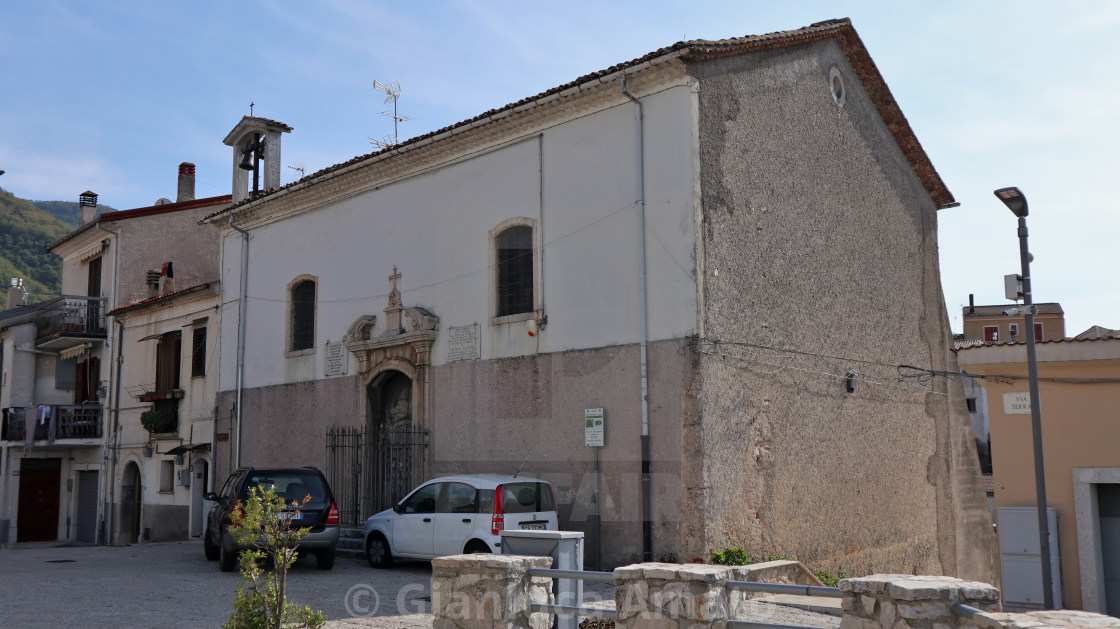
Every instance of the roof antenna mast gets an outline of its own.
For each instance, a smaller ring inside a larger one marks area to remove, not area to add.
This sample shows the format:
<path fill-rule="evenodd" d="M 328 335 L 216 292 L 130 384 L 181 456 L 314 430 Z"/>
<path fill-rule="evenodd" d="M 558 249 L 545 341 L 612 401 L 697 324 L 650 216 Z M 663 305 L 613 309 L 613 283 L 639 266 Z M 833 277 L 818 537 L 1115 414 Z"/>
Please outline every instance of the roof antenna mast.
<path fill-rule="evenodd" d="M 253 110 L 255 103 L 251 101 L 250 106 L 250 117 L 253 117 Z"/>
<path fill-rule="evenodd" d="M 401 93 L 400 83 L 395 81 L 387 83 L 374 80 L 372 85 L 375 90 L 386 94 L 385 104 L 393 103 L 393 110 L 391 113 L 387 111 L 379 112 L 380 115 L 393 119 L 394 123 L 394 132 L 391 142 L 388 137 L 381 140 L 377 140 L 372 138 L 368 138 L 371 144 L 376 148 L 383 150 L 399 144 L 398 135 L 398 123 L 411 120 L 412 116 L 403 116 L 398 114 L 397 109 L 397 102 Z"/>

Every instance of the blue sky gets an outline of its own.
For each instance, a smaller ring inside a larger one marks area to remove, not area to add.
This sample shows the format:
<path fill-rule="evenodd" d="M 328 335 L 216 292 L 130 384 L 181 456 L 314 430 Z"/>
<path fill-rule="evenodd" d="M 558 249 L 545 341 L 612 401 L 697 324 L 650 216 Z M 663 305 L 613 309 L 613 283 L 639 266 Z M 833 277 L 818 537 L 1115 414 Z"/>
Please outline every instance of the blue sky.
<path fill-rule="evenodd" d="M 283 121 L 295 128 L 284 140 L 284 163 L 312 171 L 371 151 L 368 140 L 393 133 L 381 95 L 370 88 L 374 79 L 401 83 L 400 112 L 415 118 L 401 125 L 401 139 L 448 125 L 683 39 L 717 39 L 796 28 L 824 19 L 850 17 L 925 149 L 961 206 L 938 213 L 942 278 L 952 328 L 960 330 L 960 308 L 974 292 L 978 303 L 1003 303 L 1002 275 L 1019 271 L 1015 218 L 991 195 L 995 188 L 1017 184 L 1029 199 L 1035 300 L 1062 302 L 1070 336 L 1096 324 L 1120 329 L 1120 290 L 1114 274 L 1120 267 L 1120 222 L 1107 183 L 1116 175 L 1120 125 L 1116 111 L 1120 86 L 1120 2 L 947 1 L 943 2 L 768 1 L 614 2 L 384 2 L 304 1 L 88 2 L 0 0 L 0 170 L 0 186 L 23 198 L 74 200 L 87 188 L 117 210 L 146 206 L 174 194 L 178 163 L 197 163 L 198 196 L 228 194 L 231 151 L 220 141 L 255 101 L 254 114 Z M 299 176 L 287 168 L 285 182 Z"/>

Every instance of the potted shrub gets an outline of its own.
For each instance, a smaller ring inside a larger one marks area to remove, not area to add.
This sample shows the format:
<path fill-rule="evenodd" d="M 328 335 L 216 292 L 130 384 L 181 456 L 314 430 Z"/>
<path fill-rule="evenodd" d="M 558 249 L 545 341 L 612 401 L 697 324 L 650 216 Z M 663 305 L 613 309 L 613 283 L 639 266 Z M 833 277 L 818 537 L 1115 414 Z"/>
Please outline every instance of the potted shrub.
<path fill-rule="evenodd" d="M 175 427 L 174 417 L 171 412 L 164 410 L 149 409 L 141 414 L 140 420 L 143 427 L 152 433 L 163 433 L 172 431 Z"/>

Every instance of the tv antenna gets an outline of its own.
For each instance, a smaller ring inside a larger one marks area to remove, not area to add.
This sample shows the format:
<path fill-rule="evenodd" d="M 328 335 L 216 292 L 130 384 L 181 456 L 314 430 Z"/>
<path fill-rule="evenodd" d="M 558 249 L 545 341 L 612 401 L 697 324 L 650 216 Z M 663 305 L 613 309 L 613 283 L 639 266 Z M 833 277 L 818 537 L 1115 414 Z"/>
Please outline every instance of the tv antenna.
<path fill-rule="evenodd" d="M 412 116 L 403 116 L 398 114 L 397 109 L 397 102 L 401 93 L 400 83 L 395 81 L 387 83 L 374 80 L 372 85 L 375 90 L 386 94 L 385 104 L 393 103 L 393 110 L 391 113 L 387 111 L 379 112 L 380 115 L 387 117 L 392 118 L 394 122 L 394 133 L 390 144 L 387 137 L 382 140 L 369 139 L 373 146 L 384 149 L 398 144 L 398 123 L 411 120 Z"/>
<path fill-rule="evenodd" d="M 288 168 L 298 173 L 298 179 L 302 179 L 305 175 L 305 167 L 303 163 L 297 163 L 293 165 L 287 165 L 287 169 Z"/>

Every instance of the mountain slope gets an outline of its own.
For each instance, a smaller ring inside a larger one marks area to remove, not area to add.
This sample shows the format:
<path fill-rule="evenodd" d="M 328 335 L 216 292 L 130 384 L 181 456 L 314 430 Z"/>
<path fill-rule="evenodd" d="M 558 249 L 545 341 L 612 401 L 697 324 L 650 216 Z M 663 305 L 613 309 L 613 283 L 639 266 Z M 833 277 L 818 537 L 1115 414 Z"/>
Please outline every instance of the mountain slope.
<path fill-rule="evenodd" d="M 47 201 L 31 200 L 29 203 L 55 217 L 68 225 L 73 229 L 78 228 L 79 216 L 79 203 L 74 201 Z M 98 205 L 98 214 L 115 211 L 115 209 L 105 205 Z"/>
<path fill-rule="evenodd" d="M 0 278 L 2 294 L 6 295 L 9 280 L 14 277 L 22 277 L 29 292 L 29 302 L 37 302 L 59 294 L 61 289 L 61 258 L 45 251 L 44 247 L 71 231 L 72 227 L 50 214 L 36 207 L 28 201 L 19 198 L 0 188 Z M 0 308 L 5 303 L 0 300 Z"/>

